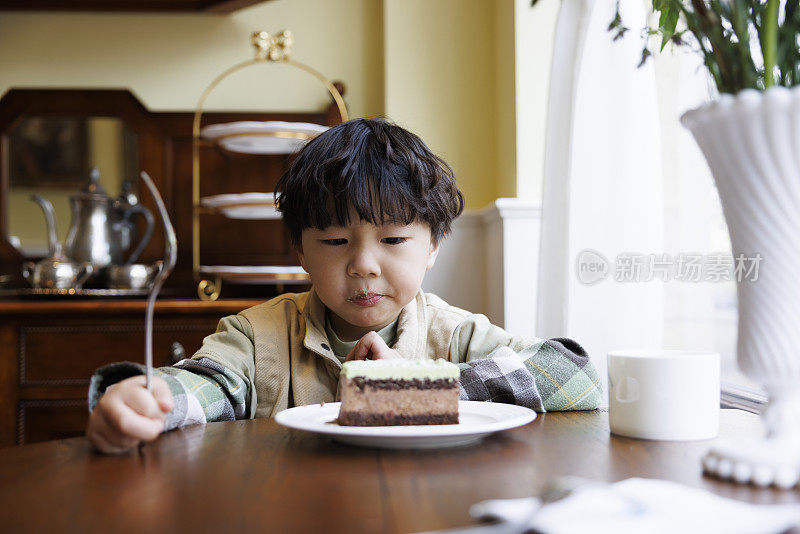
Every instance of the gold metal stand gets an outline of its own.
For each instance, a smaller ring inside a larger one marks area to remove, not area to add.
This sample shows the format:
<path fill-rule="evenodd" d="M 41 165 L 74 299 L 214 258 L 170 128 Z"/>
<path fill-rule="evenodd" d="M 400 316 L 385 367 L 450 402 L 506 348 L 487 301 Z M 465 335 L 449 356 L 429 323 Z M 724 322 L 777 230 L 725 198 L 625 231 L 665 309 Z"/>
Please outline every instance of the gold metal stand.
<path fill-rule="evenodd" d="M 343 98 L 332 82 L 314 69 L 302 63 L 289 59 L 293 38 L 291 31 L 285 30 L 274 36 L 264 31 L 254 32 L 251 39 L 255 50 L 255 58 L 235 65 L 218 75 L 204 91 L 199 100 L 193 119 L 193 143 L 192 160 L 193 184 L 192 201 L 193 205 L 192 226 L 192 258 L 194 279 L 198 282 L 198 295 L 201 300 L 213 301 L 219 297 L 223 278 L 239 278 L 243 276 L 235 274 L 217 276 L 212 280 L 205 278 L 201 272 L 200 257 L 200 216 L 204 211 L 200 204 L 200 147 L 203 142 L 200 137 L 200 127 L 204 104 L 211 93 L 222 80 L 235 72 L 252 65 L 268 63 L 280 63 L 295 67 L 310 74 L 323 84 L 334 99 L 343 122 L 348 121 L 348 113 Z M 300 275 L 296 273 L 270 274 L 269 279 L 276 280 L 279 285 L 288 280 L 297 280 Z M 266 135 L 287 138 L 307 138 L 295 132 L 282 132 L 278 131 Z"/>

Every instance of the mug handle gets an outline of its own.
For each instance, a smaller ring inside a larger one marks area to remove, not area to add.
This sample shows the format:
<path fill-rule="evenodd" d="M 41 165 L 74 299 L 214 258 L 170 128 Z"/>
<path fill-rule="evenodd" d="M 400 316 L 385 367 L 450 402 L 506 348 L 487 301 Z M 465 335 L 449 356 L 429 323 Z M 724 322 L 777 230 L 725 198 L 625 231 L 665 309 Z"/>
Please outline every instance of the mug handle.
<path fill-rule="evenodd" d="M 639 381 L 635 378 L 630 376 L 623 376 L 617 383 L 614 388 L 614 397 L 617 402 L 622 403 L 628 403 L 637 401 L 640 397 Z"/>

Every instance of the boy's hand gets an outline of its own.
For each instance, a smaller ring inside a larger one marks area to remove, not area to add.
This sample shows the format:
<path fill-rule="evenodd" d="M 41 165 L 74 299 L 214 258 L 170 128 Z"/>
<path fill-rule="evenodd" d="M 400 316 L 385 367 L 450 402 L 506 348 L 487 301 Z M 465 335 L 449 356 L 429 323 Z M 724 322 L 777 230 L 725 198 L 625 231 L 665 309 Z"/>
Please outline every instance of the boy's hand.
<path fill-rule="evenodd" d="M 151 441 L 157 438 L 163 430 L 166 414 L 172 410 L 173 400 L 167 383 L 159 377 L 152 377 L 152 394 L 146 390 L 146 376 L 133 376 L 109 387 L 91 413 L 87 424 L 86 435 L 92 445 L 101 452 L 108 454 L 121 454 L 132 450 L 140 441 Z"/>
<path fill-rule="evenodd" d="M 379 359 L 402 358 L 402 356 L 395 350 L 388 347 L 384 341 L 376 332 L 372 331 L 364 335 L 346 357 L 346 361 L 353 360 L 361 360 L 370 359 L 375 360 Z"/>

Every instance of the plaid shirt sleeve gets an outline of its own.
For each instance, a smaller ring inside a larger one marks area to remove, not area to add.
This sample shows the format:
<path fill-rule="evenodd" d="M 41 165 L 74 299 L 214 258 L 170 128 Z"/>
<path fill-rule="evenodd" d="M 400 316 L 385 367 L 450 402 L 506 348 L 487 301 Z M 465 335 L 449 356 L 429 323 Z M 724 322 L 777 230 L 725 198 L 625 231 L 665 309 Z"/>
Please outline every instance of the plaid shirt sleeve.
<path fill-rule="evenodd" d="M 246 319 L 233 315 L 220 320 L 216 332 L 206 337 L 201 348 L 192 358 L 181 360 L 173 366 L 154 369 L 154 375 L 166 380 L 173 397 L 173 409 L 167 416 L 165 430 L 196 423 L 242 419 L 254 416 L 255 397 L 251 379 L 254 373 L 252 329 Z M 109 386 L 131 376 L 145 374 L 145 367 L 139 363 L 121 362 L 103 366 L 96 371 L 90 382 L 88 405 L 90 412 Z"/>
<path fill-rule="evenodd" d="M 168 385 L 173 397 L 173 410 L 169 413 L 165 422 L 165 431 L 182 426 L 199 423 L 240 419 L 246 418 L 247 386 L 242 378 L 216 361 L 204 357 L 196 359 L 184 359 L 172 366 L 154 369 L 154 375 L 164 379 Z M 129 362 L 121 362 L 103 366 L 97 370 L 91 380 L 89 392 L 89 409 L 92 410 L 108 387 L 128 377 L 144 374 L 146 369 L 141 364 Z"/>
<path fill-rule="evenodd" d="M 460 347 L 457 341 L 451 346 L 451 360 L 457 362 L 461 370 L 460 383 L 460 399 L 465 400 L 488 401 L 515 404 L 528 407 L 538 412 L 573 410 L 592 410 L 600 406 L 601 394 L 599 377 L 585 350 L 575 341 L 565 338 L 556 338 L 548 340 L 526 340 L 508 335 L 504 345 L 496 346 L 485 356 L 470 354 L 466 357 L 452 352 Z M 505 332 L 493 326 L 489 334 L 478 343 L 484 345 L 491 339 L 497 339 L 497 332 Z M 470 334 L 475 335 L 475 329 Z"/>

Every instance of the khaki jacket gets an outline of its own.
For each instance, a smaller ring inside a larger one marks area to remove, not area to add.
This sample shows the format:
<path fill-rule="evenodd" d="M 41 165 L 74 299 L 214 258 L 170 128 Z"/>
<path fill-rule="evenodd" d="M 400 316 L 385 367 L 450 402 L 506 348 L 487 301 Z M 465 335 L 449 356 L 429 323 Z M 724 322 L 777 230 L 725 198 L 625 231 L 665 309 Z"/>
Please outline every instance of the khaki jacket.
<path fill-rule="evenodd" d="M 217 332 L 206 338 L 201 349 L 192 357 L 196 359 L 207 357 L 219 362 L 242 378 L 249 390 L 247 417 L 271 417 L 288 407 L 336 401 L 341 364 L 332 351 L 325 330 L 325 307 L 313 290 L 305 293 L 284 294 L 220 321 Z M 507 346 L 516 352 L 541 341 L 512 336 L 500 328 L 491 324 L 485 316 L 471 313 L 449 305 L 435 295 L 419 292 L 415 298 L 401 310 L 398 318 L 397 335 L 393 348 L 406 358 L 444 358 L 456 363 L 482 358 L 500 346 Z"/>

